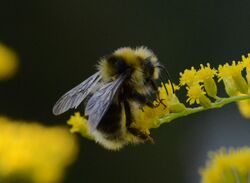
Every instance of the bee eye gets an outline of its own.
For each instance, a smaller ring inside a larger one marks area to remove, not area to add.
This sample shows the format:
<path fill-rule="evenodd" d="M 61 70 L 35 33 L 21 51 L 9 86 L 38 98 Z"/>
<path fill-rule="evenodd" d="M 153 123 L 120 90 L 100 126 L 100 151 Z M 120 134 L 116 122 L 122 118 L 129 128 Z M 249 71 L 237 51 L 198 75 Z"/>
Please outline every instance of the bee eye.
<path fill-rule="evenodd" d="M 153 76 L 154 70 L 154 66 L 150 60 L 147 60 L 145 63 L 145 67 L 144 65 L 145 69 L 144 67 L 145 71 L 145 74 L 148 76 Z"/>
<path fill-rule="evenodd" d="M 109 66 L 114 70 L 114 74 L 120 74 L 125 72 L 128 68 L 128 66 L 123 59 L 123 58 L 111 55 L 112 56 L 108 56 L 107 58 L 107 62 L 111 65 Z"/>
<path fill-rule="evenodd" d="M 128 67 L 123 60 L 116 60 L 115 62 L 115 66 L 117 70 L 118 73 L 124 73 L 127 69 Z"/>

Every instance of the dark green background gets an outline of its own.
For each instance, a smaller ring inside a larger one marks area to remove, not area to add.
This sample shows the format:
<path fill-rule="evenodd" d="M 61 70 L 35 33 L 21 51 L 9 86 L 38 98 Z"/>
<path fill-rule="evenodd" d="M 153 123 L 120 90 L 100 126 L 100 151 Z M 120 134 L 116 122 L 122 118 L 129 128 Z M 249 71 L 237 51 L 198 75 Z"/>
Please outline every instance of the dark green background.
<path fill-rule="evenodd" d="M 214 66 L 236 59 L 240 59 L 241 55 L 250 52 L 250 0 L 231 0 L 225 1 L 209 0 L 183 1 L 169 0 L 121 1 L 109 0 L 99 1 L 73 0 L 69 1 L 57 0 L 24 0 L 8 1 L 0 0 L 0 41 L 12 47 L 19 53 L 21 60 L 21 67 L 16 77 L 8 82 L 0 82 L 0 113 L 19 119 L 38 120 L 50 125 L 64 124 L 70 113 L 57 117 L 53 116 L 51 112 L 52 105 L 58 98 L 63 93 L 83 80 L 93 72 L 96 61 L 102 56 L 122 46 L 132 46 L 145 45 L 152 49 L 158 56 L 160 61 L 167 67 L 173 79 L 177 84 L 179 72 L 192 66 L 198 67 L 200 63 L 210 62 Z M 81 149 L 79 158 L 68 171 L 65 183 L 91 182 L 109 183 L 107 182 L 136 183 L 166 182 L 173 183 L 194 183 L 199 182 L 198 168 L 205 165 L 208 151 L 217 149 L 222 146 L 229 147 L 235 147 L 249 145 L 250 131 L 250 121 L 242 118 L 235 105 L 229 105 L 222 109 L 204 112 L 183 118 L 151 132 L 155 140 L 155 145 L 146 144 L 133 147 L 129 146 L 119 152 L 110 152 L 95 144 L 79 137 Z"/>

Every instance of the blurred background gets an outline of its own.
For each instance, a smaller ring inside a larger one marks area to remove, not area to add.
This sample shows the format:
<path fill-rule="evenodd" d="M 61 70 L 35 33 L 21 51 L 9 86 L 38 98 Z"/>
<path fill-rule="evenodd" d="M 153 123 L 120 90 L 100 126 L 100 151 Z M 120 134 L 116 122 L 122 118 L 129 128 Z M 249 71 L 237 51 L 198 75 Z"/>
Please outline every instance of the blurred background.
<path fill-rule="evenodd" d="M 112 0 L 100 1 L 94 0 L 90 1 L 80 0 L 65 1 L 59 0 L 42 0 L 2 1 L 0 7 L 0 42 L 10 46 L 18 55 L 20 59 L 19 70 L 14 78 L 0 83 L 0 114 L 16 119 L 37 120 L 48 126 L 65 125 L 72 111 L 60 116 L 52 116 L 52 107 L 60 95 L 83 80 L 95 71 L 95 65 L 100 57 L 111 52 L 119 47 L 128 46 L 134 47 L 144 45 L 152 49 L 169 71 L 175 83 L 178 83 L 179 72 L 192 66 L 199 67 L 199 64 L 209 62 L 215 67 L 228 61 L 241 59 L 241 55 L 250 53 L 250 1 L 246 0 L 211 1 L 181 1 L 167 0 L 145 1 L 118 1 Z M 127 147 L 118 152 L 111 152 L 92 142 L 77 136 L 80 147 L 78 158 L 67 170 L 63 183 L 94 182 L 119 182 L 123 183 L 142 182 L 146 183 L 157 182 L 192 183 L 199 182 L 199 169 L 205 165 L 208 151 L 215 150 L 221 147 L 238 147 L 250 144 L 250 121 L 245 119 L 239 114 L 236 105 L 232 104 L 221 109 L 203 112 L 180 119 L 152 131 L 152 137 L 156 140 L 154 145 L 149 144 Z M 187 100 L 183 96 L 182 101 Z"/>

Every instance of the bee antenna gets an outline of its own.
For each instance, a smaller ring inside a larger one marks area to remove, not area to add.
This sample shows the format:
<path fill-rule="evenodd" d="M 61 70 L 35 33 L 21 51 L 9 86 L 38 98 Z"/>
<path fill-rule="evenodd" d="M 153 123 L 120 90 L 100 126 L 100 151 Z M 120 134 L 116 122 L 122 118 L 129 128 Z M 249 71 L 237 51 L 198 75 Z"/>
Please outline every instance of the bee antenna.
<path fill-rule="evenodd" d="M 157 67 L 164 71 L 167 77 L 167 78 L 170 82 L 173 92 L 174 94 L 175 92 L 174 87 L 172 81 L 172 80 L 168 71 L 163 65 L 159 64 L 158 63 Z M 162 77 L 160 75 L 160 79 L 163 83 Z M 166 90 L 165 83 L 164 85 L 164 86 Z"/>
<path fill-rule="evenodd" d="M 168 96 L 168 92 L 165 84 L 161 75 L 160 74 L 160 79 L 165 90 Z"/>

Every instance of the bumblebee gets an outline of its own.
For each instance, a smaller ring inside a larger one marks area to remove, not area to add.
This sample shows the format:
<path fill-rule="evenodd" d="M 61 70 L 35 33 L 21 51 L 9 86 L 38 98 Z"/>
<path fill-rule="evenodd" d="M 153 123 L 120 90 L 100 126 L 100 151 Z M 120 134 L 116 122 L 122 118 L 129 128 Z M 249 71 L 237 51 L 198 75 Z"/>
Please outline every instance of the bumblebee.
<path fill-rule="evenodd" d="M 96 141 L 108 149 L 115 150 L 119 149 L 129 143 L 137 143 L 147 141 L 152 141 L 152 138 L 144 132 L 132 127 L 131 125 L 135 120 L 136 116 L 134 116 L 130 106 L 134 103 L 138 104 L 142 110 L 145 105 L 153 108 L 157 107 L 161 104 L 164 105 L 163 100 L 159 98 L 158 89 L 156 82 L 160 78 L 160 71 L 165 68 L 159 63 L 157 58 L 152 51 L 145 47 L 140 47 L 133 49 L 129 47 L 126 47 L 115 50 L 112 54 L 102 57 L 97 66 L 97 72 L 75 87 L 63 95 L 56 103 L 53 108 L 53 113 L 57 115 L 61 114 L 73 108 L 77 108 L 82 103 L 84 103 L 84 114 L 87 119 L 91 134 L 94 136 Z M 158 101 L 158 104 L 153 103 L 153 101 Z"/>

